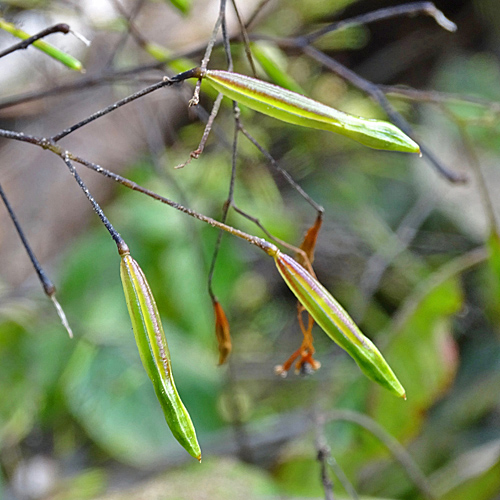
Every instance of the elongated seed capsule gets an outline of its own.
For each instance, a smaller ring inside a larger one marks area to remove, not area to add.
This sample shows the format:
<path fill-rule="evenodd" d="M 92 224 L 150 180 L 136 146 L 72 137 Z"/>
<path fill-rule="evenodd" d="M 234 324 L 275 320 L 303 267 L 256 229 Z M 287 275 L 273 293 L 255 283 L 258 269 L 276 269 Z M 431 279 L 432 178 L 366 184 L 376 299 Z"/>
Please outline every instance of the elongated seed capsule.
<path fill-rule="evenodd" d="M 279 272 L 291 290 L 320 327 L 341 347 L 351 355 L 365 375 L 398 396 L 406 399 L 405 390 L 375 345 L 366 337 L 362 333 L 354 322 L 342 307 L 319 282 L 315 279 L 299 264 L 289 256 L 278 251 L 273 255 Z"/>
<path fill-rule="evenodd" d="M 218 70 L 207 70 L 203 72 L 198 68 L 198 75 L 206 80 L 218 91 L 228 97 L 257 111 L 283 121 L 311 128 L 332 131 L 349 137 L 371 148 L 412 153 L 420 153 L 419 145 L 398 128 L 387 121 L 357 117 L 335 109 L 309 98 L 273 84 L 240 74 Z"/>
<path fill-rule="evenodd" d="M 127 305 L 141 359 L 144 367 L 153 384 L 156 395 L 162 407 L 166 421 L 176 439 L 191 455 L 201 461 L 201 452 L 192 421 L 178 394 L 174 381 L 172 370 L 169 350 L 155 301 L 145 276 L 137 262 L 126 252 L 122 257 L 120 268 L 120 272 Z"/>
<path fill-rule="evenodd" d="M 37 40 L 31 45 L 44 52 L 51 57 L 57 60 L 69 68 L 76 71 L 83 71 L 83 66 L 81 62 L 72 56 L 60 50 L 47 42 L 43 40 Z M 22 30 L 17 28 L 14 24 L 8 22 L 1 18 L 0 19 L 0 29 L 8 32 L 19 39 L 25 40 L 31 37 L 31 35 Z"/>

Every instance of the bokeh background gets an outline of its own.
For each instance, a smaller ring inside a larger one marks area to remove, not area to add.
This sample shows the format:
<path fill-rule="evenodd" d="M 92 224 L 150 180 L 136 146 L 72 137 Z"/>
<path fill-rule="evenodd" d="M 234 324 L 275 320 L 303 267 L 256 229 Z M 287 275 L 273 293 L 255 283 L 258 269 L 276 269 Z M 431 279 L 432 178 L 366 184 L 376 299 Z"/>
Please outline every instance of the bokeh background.
<path fill-rule="evenodd" d="M 326 444 L 331 450 L 329 469 L 337 498 L 354 498 L 349 483 L 361 498 L 483 500 L 500 498 L 500 273 L 499 216 L 500 8 L 496 0 L 443 0 L 435 3 L 459 27 L 455 34 L 443 30 L 428 16 L 402 17 L 334 32 L 315 45 L 368 80 L 381 85 L 403 85 L 423 92 L 388 93 L 391 103 L 414 126 L 416 136 L 450 169 L 468 176 L 468 183 L 457 185 L 444 180 L 423 157 L 369 150 L 346 138 L 284 124 L 242 108 L 243 124 L 326 211 L 314 261 L 317 275 L 381 349 L 407 389 L 408 401 L 401 402 L 362 377 L 356 365 L 318 329 L 314 331 L 320 370 L 309 376 L 276 377 L 274 371 L 301 343 L 294 300 L 267 257 L 244 242 L 224 235 L 213 287 L 230 320 L 234 349 L 228 364 L 218 368 L 213 314 L 207 290 L 207 275 L 218 231 L 79 166 L 79 171 L 149 278 L 167 333 L 177 385 L 196 426 L 204 457 L 201 465 L 193 462 L 171 435 L 138 356 L 123 296 L 116 248 L 60 159 L 31 145 L 0 140 L 0 179 L 40 260 L 58 287 L 58 295 L 76 335 L 70 341 L 39 285 L 4 208 L 0 222 L 0 499 L 278 499 L 325 498 L 317 449 Z M 82 59 L 87 73 L 76 75 L 32 48 L 0 59 L 0 128 L 49 136 L 176 70 L 158 62 L 131 36 L 126 18 L 132 12 L 135 31 L 172 54 L 191 57 L 191 66 L 198 65 L 218 14 L 218 1 L 195 1 L 182 12 L 183 2 L 32 1 L 14 0 L 0 3 L 1 15 L 32 33 L 57 22 L 66 22 L 93 42 L 89 48 L 70 36 L 54 35 L 49 41 Z M 233 124 L 230 103 L 225 100 L 204 154 L 184 169 L 174 170 L 197 147 L 214 95 L 204 93 L 200 112 L 187 109 L 192 87 L 187 85 L 158 91 L 86 126 L 62 142 L 69 150 L 208 215 L 220 218 L 230 179 Z M 248 32 L 277 71 L 270 76 L 258 65 L 260 78 L 285 77 L 305 94 L 357 115 L 384 118 L 384 112 L 366 95 L 298 51 L 280 49 L 275 39 L 307 33 L 330 22 L 403 2 L 339 0 L 275 1 L 265 4 Z M 315 212 L 244 137 L 239 138 L 235 200 L 239 207 L 258 219 L 274 235 L 297 246 L 315 218 Z M 236 71 L 251 74 L 241 42 L 232 45 Z M 231 211 L 229 223 L 262 237 L 254 224 Z M 249 18 L 259 1 L 236 2 L 244 19 Z M 210 67 L 226 67 L 221 47 L 215 49 Z M 239 34 L 235 13 L 228 4 L 229 33 Z M 16 40 L 1 32 L 0 45 L 5 48 Z"/>

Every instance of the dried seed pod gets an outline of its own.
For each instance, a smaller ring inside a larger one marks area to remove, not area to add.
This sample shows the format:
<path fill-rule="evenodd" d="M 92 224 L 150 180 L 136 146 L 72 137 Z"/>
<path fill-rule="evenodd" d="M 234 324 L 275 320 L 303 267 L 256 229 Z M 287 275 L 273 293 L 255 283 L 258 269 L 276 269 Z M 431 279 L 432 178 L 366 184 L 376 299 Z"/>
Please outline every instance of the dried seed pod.
<path fill-rule="evenodd" d="M 366 337 L 362 333 L 354 322 L 342 307 L 318 281 L 314 278 L 299 264 L 292 257 L 277 251 L 272 253 L 279 272 L 293 293 L 320 327 L 341 347 L 351 355 L 365 375 L 378 383 L 399 397 L 406 398 L 404 389 L 392 370 L 374 344 Z"/>
<path fill-rule="evenodd" d="M 166 421 L 178 442 L 194 457 L 201 461 L 201 451 L 197 439 L 195 430 L 190 417 L 180 398 L 175 385 L 172 370 L 169 350 L 155 301 L 145 276 L 137 263 L 128 253 L 123 253 L 121 262 L 120 272 L 129 314 L 132 322 L 134 334 L 144 368 L 152 382 L 158 399 L 162 407 Z"/>
<path fill-rule="evenodd" d="M 191 76 L 204 78 L 218 91 L 224 95 L 250 108 L 272 117 L 294 124 L 316 129 L 329 130 L 349 137 L 371 148 L 414 153 L 420 153 L 420 148 L 415 142 L 398 128 L 389 122 L 379 120 L 362 118 L 335 109 L 309 98 L 273 84 L 240 74 L 219 70 L 202 70 L 198 68 L 193 71 Z"/>
<path fill-rule="evenodd" d="M 215 318 L 215 324 L 216 336 L 218 344 L 219 354 L 219 365 L 224 364 L 232 349 L 232 345 L 228 320 L 222 307 L 217 299 L 213 299 L 213 303 Z"/>

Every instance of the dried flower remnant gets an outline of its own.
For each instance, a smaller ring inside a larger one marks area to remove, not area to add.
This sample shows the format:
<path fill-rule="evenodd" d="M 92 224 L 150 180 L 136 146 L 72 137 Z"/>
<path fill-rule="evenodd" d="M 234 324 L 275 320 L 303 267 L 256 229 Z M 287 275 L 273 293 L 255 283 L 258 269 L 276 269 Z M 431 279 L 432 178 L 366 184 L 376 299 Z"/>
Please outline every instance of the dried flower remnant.
<path fill-rule="evenodd" d="M 228 320 L 223 309 L 218 300 L 214 298 L 213 301 L 213 305 L 215 317 L 215 328 L 218 345 L 219 355 L 219 366 L 225 363 L 232 349 L 232 345 Z"/>

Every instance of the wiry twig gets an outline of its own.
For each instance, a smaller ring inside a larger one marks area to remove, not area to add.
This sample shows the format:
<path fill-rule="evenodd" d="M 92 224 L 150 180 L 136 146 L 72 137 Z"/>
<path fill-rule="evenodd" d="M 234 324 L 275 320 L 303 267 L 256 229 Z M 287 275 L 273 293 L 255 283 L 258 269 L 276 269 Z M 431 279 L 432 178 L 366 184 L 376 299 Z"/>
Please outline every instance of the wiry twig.
<path fill-rule="evenodd" d="M 443 13 L 431 2 L 417 2 L 384 8 L 332 23 L 307 35 L 301 37 L 301 40 L 304 45 L 309 45 L 325 34 L 350 26 L 357 25 L 364 25 L 379 21 L 409 15 L 426 14 L 434 18 L 437 23 L 444 29 L 453 32 L 458 28 L 455 24 L 445 17 Z"/>
<path fill-rule="evenodd" d="M 70 26 L 64 23 L 60 23 L 50 27 L 49 27 L 30 37 L 16 44 L 15 44 L 0 52 L 0 58 L 5 56 L 18 50 L 22 50 L 27 48 L 35 42 L 49 35 L 56 33 L 60 33 L 67 34 L 71 32 Z"/>
<path fill-rule="evenodd" d="M 223 230 L 233 235 L 245 240 L 251 244 L 258 247 L 267 253 L 274 253 L 277 249 L 274 245 L 262 239 L 244 232 L 184 206 L 151 190 L 146 188 L 127 178 L 106 169 L 99 165 L 89 161 L 62 148 L 49 139 L 6 130 L 0 129 L 0 137 L 3 137 L 33 144 L 43 148 L 59 156 L 66 161 L 66 159 L 80 163 L 88 168 L 117 182 L 128 188 L 146 195 L 196 219 Z"/>
<path fill-rule="evenodd" d="M 107 107 L 102 109 L 83 120 L 67 128 L 50 138 L 51 141 L 56 142 L 77 130 L 97 119 L 119 108 L 120 107 L 159 89 L 169 86 L 176 82 L 165 77 L 163 80 L 122 99 Z"/>
<path fill-rule="evenodd" d="M 326 418 L 329 420 L 338 420 L 351 422 L 365 429 L 378 439 L 389 451 L 396 461 L 399 462 L 409 477 L 424 497 L 430 500 L 436 500 L 436 496 L 433 492 L 427 479 L 413 459 L 403 446 L 381 426 L 375 421 L 367 416 L 351 410 L 335 410 L 327 413 Z"/>
<path fill-rule="evenodd" d="M 271 0 L 261 0 L 254 10 L 245 24 L 245 28 L 247 31 L 254 22 L 263 9 Z"/>
<path fill-rule="evenodd" d="M 240 124 L 241 131 L 246 138 L 264 155 L 271 165 L 279 174 L 283 176 L 286 181 L 303 197 L 305 201 L 311 205 L 318 213 L 324 213 L 324 208 L 315 201 L 296 183 L 288 172 L 281 167 L 268 151 L 264 149 L 256 139 Z"/>
<path fill-rule="evenodd" d="M 317 459 L 320 464 L 320 475 L 326 500 L 334 500 L 334 494 L 333 490 L 334 484 L 328 473 L 328 466 L 331 455 L 330 449 L 327 444 L 326 438 L 324 434 L 324 419 L 319 414 L 319 410 L 315 408 L 314 415 L 314 420 L 315 442 L 317 454 Z"/>
<path fill-rule="evenodd" d="M 0 196 L 8 212 L 9 216 L 12 221 L 37 275 L 45 293 L 52 301 L 56 309 L 58 315 L 70 338 L 73 338 L 73 333 L 63 309 L 56 298 L 56 287 L 47 275 L 34 253 L 29 243 L 10 203 L 1 185 L 0 186 Z"/>
<path fill-rule="evenodd" d="M 471 95 L 431 90 L 422 90 L 400 85 L 385 85 L 381 84 L 377 86 L 382 92 L 399 97 L 418 102 L 424 102 L 437 104 L 448 103 L 466 103 L 483 107 L 496 114 L 500 112 L 500 102 L 494 101 L 480 97 Z"/>
<path fill-rule="evenodd" d="M 372 97 L 382 108 L 386 113 L 391 121 L 410 137 L 414 138 L 414 134 L 410 125 L 392 106 L 382 91 L 376 85 L 361 77 L 335 60 L 312 46 L 306 46 L 301 49 L 306 55 L 319 62 Z M 442 175 L 448 180 L 455 183 L 462 183 L 468 179 L 461 174 L 452 171 L 440 162 L 434 154 L 424 145 L 420 142 L 420 148 L 422 156 L 426 157 L 441 175 Z"/>
<path fill-rule="evenodd" d="M 239 131 L 237 126 L 235 126 L 233 141 L 232 161 L 231 166 L 231 172 L 228 195 L 223 207 L 221 222 L 226 223 L 229 210 L 233 202 L 236 171 L 237 153 L 237 144 Z M 218 236 L 215 246 L 209 270 L 208 279 L 208 291 L 213 302 L 216 298 L 212 286 L 213 276 L 217 259 L 219 252 L 223 234 L 220 230 Z"/>
<path fill-rule="evenodd" d="M 401 221 L 395 232 L 396 237 L 401 244 L 395 246 L 392 238 L 378 251 L 368 259 L 360 281 L 360 286 L 362 294 L 362 302 L 358 305 L 356 313 L 356 321 L 361 322 L 367 308 L 369 301 L 375 292 L 385 271 L 392 261 L 405 251 L 413 240 L 417 233 L 419 228 L 434 209 L 437 200 L 426 194 L 419 198 Z"/>
<path fill-rule="evenodd" d="M 137 0 L 131 11 L 128 15 L 119 0 L 112 0 L 113 4 L 120 14 L 123 16 L 127 23 L 127 28 L 120 38 L 116 44 L 114 49 L 110 53 L 109 58 L 105 66 L 106 67 L 113 66 L 113 62 L 124 47 L 126 43 L 129 36 L 133 34 L 132 31 L 136 32 L 139 30 L 134 30 L 135 27 L 133 21 L 138 15 L 144 4 L 146 0 Z"/>

